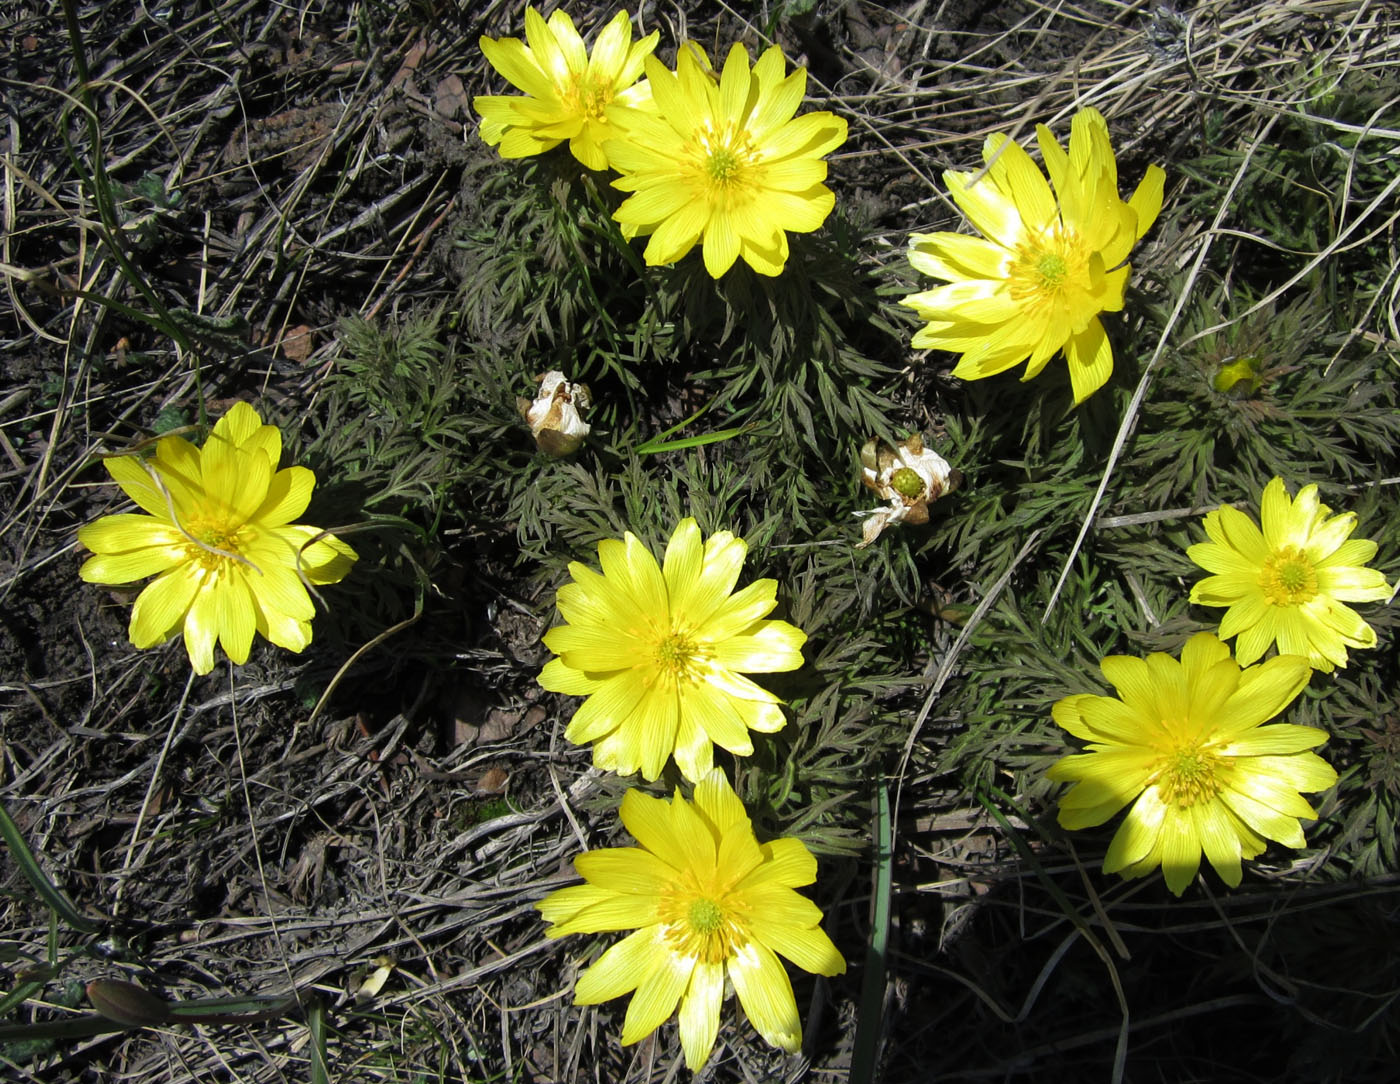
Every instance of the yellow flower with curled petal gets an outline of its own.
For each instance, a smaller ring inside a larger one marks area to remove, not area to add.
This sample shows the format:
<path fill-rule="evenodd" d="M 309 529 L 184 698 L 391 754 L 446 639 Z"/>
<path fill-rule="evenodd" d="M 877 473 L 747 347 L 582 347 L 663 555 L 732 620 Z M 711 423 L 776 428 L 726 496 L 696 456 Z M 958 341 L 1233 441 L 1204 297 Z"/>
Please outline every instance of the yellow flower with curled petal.
<path fill-rule="evenodd" d="M 1208 513 L 1203 522 L 1209 541 L 1190 546 L 1186 556 L 1212 574 L 1192 587 L 1190 602 L 1228 608 L 1218 632 L 1223 640 L 1237 635 L 1236 654 L 1242 664 L 1254 662 L 1275 642 L 1280 652 L 1305 656 L 1314 668 L 1327 672 L 1348 663 L 1347 648 L 1375 647 L 1376 632 L 1346 603 L 1387 600 L 1391 592 L 1383 573 L 1363 566 L 1378 552 L 1375 541 L 1348 538 L 1357 526 L 1354 512 L 1332 516 L 1330 508 L 1320 503 L 1317 485 L 1306 485 L 1291 499 L 1281 478 L 1275 478 L 1265 487 L 1261 502 L 1262 531 L 1249 516 L 1227 505 Z"/>
<path fill-rule="evenodd" d="M 1033 379 L 1062 348 L 1067 359 L 1075 402 L 1080 403 L 1106 382 L 1112 370 L 1112 350 L 1098 314 L 1121 310 L 1131 266 L 1126 261 L 1132 246 L 1146 233 L 1160 212 L 1165 174 L 1153 164 L 1127 203 L 1119 198 L 1116 162 L 1103 116 L 1089 107 L 1074 116 L 1068 154 L 1044 125 L 1037 126 L 1038 141 L 1050 179 L 1049 185 L 1027 152 L 1001 134 L 989 135 L 984 146 L 985 174 L 948 171 L 943 177 L 952 197 L 983 237 L 953 233 L 915 234 L 911 239 L 910 264 L 946 284 L 901 300 L 929 323 L 912 338 L 912 346 L 962 354 L 952 375 L 968 380 L 984 378 L 1027 362 L 1024 380 Z"/>
<path fill-rule="evenodd" d="M 1053 708 L 1055 723 L 1089 744 L 1087 753 L 1065 756 L 1049 769 L 1047 778 L 1076 784 L 1060 799 L 1059 824 L 1071 830 L 1103 824 L 1127 804 L 1134 803 L 1107 849 L 1103 871 L 1135 879 L 1161 866 L 1168 888 L 1179 896 L 1197 872 L 1202 852 L 1228 886 L 1237 887 L 1242 878 L 1241 859 L 1259 856 L 1270 839 L 1296 849 L 1306 844 L 1298 819 L 1318 816 L 1300 792 L 1326 790 L 1338 780 L 1336 772 L 1310 749 L 1325 742 L 1327 734 L 1316 728 L 1290 724 L 1263 725 L 1294 700 L 1312 675 L 1305 658 L 1285 654 L 1243 671 L 1216 636 L 1200 632 L 1185 644 L 1179 661 L 1159 652 L 1145 659 L 1113 655 L 1102 660 L 1102 672 L 1119 697 L 1078 694 L 1061 699 Z"/>
<path fill-rule="evenodd" d="M 507 159 L 537 155 L 568 139 L 572 154 L 586 167 L 600 171 L 609 165 L 602 144 L 613 134 L 606 110 L 614 104 L 645 108 L 651 100 L 647 84 L 638 82 L 645 59 L 660 39 L 657 31 L 633 43 L 629 12 L 620 10 L 599 34 L 590 56 L 570 16 L 558 9 L 546 21 L 534 7 L 526 7 L 526 40 L 481 38 L 481 50 L 493 67 L 525 96 L 476 96 L 473 105 L 482 118 L 481 137 Z"/>
<path fill-rule="evenodd" d="M 621 176 L 611 183 L 630 194 L 614 215 L 627 236 L 650 235 L 643 257 L 650 266 L 674 263 L 700 242 L 707 272 L 719 279 L 740 257 L 761 275 L 781 274 L 789 254 L 786 232 L 810 232 L 819 228 L 834 207 L 834 195 L 824 183 L 828 166 L 822 158 L 845 142 L 848 124 L 828 111 L 795 116 L 805 92 L 806 70 L 799 68 L 786 76 L 782 51 L 774 45 L 751 67 L 747 48 L 734 44 L 717 79 L 702 48 L 688 41 L 680 49 L 674 74 L 652 56 L 645 61 L 655 112 L 613 107 L 608 113 L 619 136 L 607 144 L 608 159 Z"/>
<path fill-rule="evenodd" d="M 202 450 L 177 435 L 161 438 L 151 459 L 123 455 L 104 460 L 111 477 L 145 513 L 107 515 L 78 530 L 79 541 L 94 553 L 78 570 L 83 581 L 124 585 L 156 574 L 136 599 L 130 619 L 129 636 L 136 648 L 150 648 L 181 633 L 194 670 L 202 675 L 213 669 L 216 642 L 236 664 L 247 660 L 255 633 L 296 653 L 311 641 L 314 608 L 304 582 L 327 585 L 342 580 L 358 557 L 349 545 L 314 527 L 290 522 L 307 508 L 316 481 L 312 471 L 299 465 L 278 471 L 282 437 L 276 426 L 264 425 L 255 409 L 241 401 L 216 423 Z"/>
<path fill-rule="evenodd" d="M 557 606 L 566 623 L 548 631 L 543 643 L 559 656 L 544 667 L 538 680 L 549 691 L 588 697 L 572 718 L 564 736 L 576 744 L 594 743 L 594 764 L 623 775 L 640 770 L 647 780 L 655 780 L 673 753 L 682 774 L 693 783 L 705 778 L 712 766 L 713 742 L 740 756 L 753 754 L 749 731 L 774 732 L 786 725 L 779 699 L 742 674 L 787 671 L 801 667 L 805 633 L 785 621 L 763 619 L 776 605 L 776 581 L 765 578 L 733 592 L 748 549 L 743 540 L 724 530 L 703 542 L 696 521 L 688 518 L 679 523 L 666 548 L 663 568 L 633 533 L 598 543 L 602 575 L 575 561 L 568 566 L 574 582 L 559 588 Z"/>
<path fill-rule="evenodd" d="M 692 803 L 676 792 L 670 803 L 629 789 L 622 802 L 621 820 L 641 846 L 588 851 L 574 861 L 586 884 L 557 890 L 536 905 L 551 925 L 546 936 L 630 930 L 636 931 L 606 950 L 579 978 L 574 993 L 579 1004 L 595 1004 L 632 993 L 624 1024 L 622 1045 L 633 1044 L 656 1030 L 679 1007 L 679 1033 L 688 1068 L 698 1072 L 714 1048 L 727 977 L 752 1023 L 767 1042 L 793 1054 L 801 1047 L 801 1024 L 792 987 L 778 954 L 807 971 L 827 977 L 845 972 L 845 961 L 819 924 L 822 916 L 816 905 L 793 889 L 816 881 L 816 861 L 805 845 L 794 837 L 758 844 L 746 810 L 721 770 L 713 769 L 696 787 Z"/>

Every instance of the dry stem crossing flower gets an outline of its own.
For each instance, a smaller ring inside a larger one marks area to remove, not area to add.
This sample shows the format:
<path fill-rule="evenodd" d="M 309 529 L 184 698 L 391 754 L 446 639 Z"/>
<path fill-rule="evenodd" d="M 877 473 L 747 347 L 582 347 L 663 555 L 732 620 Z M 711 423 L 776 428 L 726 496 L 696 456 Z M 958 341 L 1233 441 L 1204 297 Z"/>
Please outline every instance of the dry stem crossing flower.
<path fill-rule="evenodd" d="M 1025 150 L 999 133 L 988 136 L 984 146 L 985 175 L 948 170 L 943 177 L 952 197 L 983 237 L 954 233 L 915 234 L 908 258 L 916 269 L 947 284 L 902 299 L 928 324 L 914 335 L 911 345 L 963 354 L 952 374 L 968 380 L 992 376 L 1027 361 L 1024 381 L 1035 377 L 1062 348 L 1068 363 L 1075 402 L 1080 403 L 1105 383 L 1112 371 L 1113 353 L 1098 314 L 1121 309 L 1130 269 L 1128 253 L 1155 221 L 1162 203 L 1164 172 L 1153 164 L 1127 203 L 1119 198 L 1116 162 L 1103 116 L 1089 107 L 1074 116 L 1068 154 L 1043 124 L 1036 128 L 1050 185 Z"/>

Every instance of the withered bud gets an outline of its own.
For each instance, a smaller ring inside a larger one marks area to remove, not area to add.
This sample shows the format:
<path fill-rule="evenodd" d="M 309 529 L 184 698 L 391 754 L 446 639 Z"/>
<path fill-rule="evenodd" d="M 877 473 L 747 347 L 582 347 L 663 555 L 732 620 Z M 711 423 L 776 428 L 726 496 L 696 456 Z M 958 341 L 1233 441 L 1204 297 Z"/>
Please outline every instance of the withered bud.
<path fill-rule="evenodd" d="M 539 393 L 533 401 L 517 398 L 518 409 L 528 424 L 540 450 L 553 457 L 567 456 L 577 450 L 591 430 L 581 413 L 592 407 L 591 396 L 586 385 L 569 383 L 562 372 L 552 370 L 536 378 L 540 383 Z"/>
<path fill-rule="evenodd" d="M 916 432 L 896 447 L 878 438 L 869 439 L 861 449 L 862 483 L 890 504 L 858 515 L 864 517 L 863 539 L 855 548 L 864 548 L 872 543 L 887 526 L 902 522 L 918 525 L 928 522 L 928 504 L 958 487 L 962 476 L 936 453 L 924 447 L 922 436 Z"/>

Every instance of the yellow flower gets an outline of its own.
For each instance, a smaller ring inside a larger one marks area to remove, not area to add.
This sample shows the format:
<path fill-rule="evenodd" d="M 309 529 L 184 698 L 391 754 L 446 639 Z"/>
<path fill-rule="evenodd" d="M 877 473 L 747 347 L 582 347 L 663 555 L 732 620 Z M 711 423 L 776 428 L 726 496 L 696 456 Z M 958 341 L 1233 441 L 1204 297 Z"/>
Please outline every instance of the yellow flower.
<path fill-rule="evenodd" d="M 1262 531 L 1247 514 L 1225 505 L 1206 515 L 1204 525 L 1210 541 L 1190 546 L 1186 555 L 1212 575 L 1198 582 L 1191 591 L 1190 602 L 1228 608 L 1218 632 L 1223 640 L 1238 635 L 1235 654 L 1243 665 L 1255 661 L 1275 642 L 1280 652 L 1305 656 L 1314 668 L 1328 672 L 1347 663 L 1347 647 L 1371 648 L 1376 645 L 1376 633 L 1355 611 L 1342 603 L 1385 600 L 1391 592 L 1382 573 L 1364 566 L 1378 551 L 1374 541 L 1348 538 L 1357 526 L 1353 512 L 1330 517 L 1331 509 L 1319 502 L 1317 485 L 1306 485 L 1291 501 L 1281 477 L 1267 484 L 1261 500 Z"/>
<path fill-rule="evenodd" d="M 716 1037 L 727 975 L 750 1021 L 766 1041 L 792 1054 L 801 1047 L 801 1025 L 790 981 L 775 952 L 811 973 L 830 976 L 845 972 L 845 961 L 820 926 L 821 910 L 793 889 L 816 881 L 816 861 L 803 843 L 791 837 L 758 844 L 746 811 L 721 770 L 715 768 L 696 786 L 693 803 L 683 800 L 678 789 L 670 803 L 630 789 L 622 801 L 621 819 L 641 847 L 587 851 L 574 862 L 586 884 L 558 890 L 537 904 L 553 938 L 575 933 L 635 930 L 603 953 L 578 979 L 574 995 L 579 1004 L 595 1004 L 636 991 L 626 1012 L 622 1041 L 627 1046 L 649 1035 L 679 1007 L 680 1038 L 688 1067 L 697 1072 L 708 1058 Z"/>
<path fill-rule="evenodd" d="M 254 633 L 297 653 L 311 641 L 314 608 L 303 580 L 322 585 L 342 580 L 357 558 L 350 546 L 314 527 L 289 522 L 305 510 L 316 481 L 312 471 L 301 466 L 278 470 L 282 434 L 241 401 L 217 422 L 202 450 L 176 435 L 161 439 L 152 460 L 126 455 L 104 461 L 110 476 L 147 515 L 131 513 L 106 516 L 78 530 L 79 541 L 95 554 L 80 567 L 80 578 L 93 583 L 122 584 L 157 575 L 140 593 L 131 612 L 129 636 L 136 648 L 150 648 L 182 632 L 193 670 L 203 675 L 213 669 L 216 640 L 235 664 L 247 661 Z"/>
<path fill-rule="evenodd" d="M 998 133 L 988 137 L 984 146 L 985 174 L 946 171 L 943 178 L 954 200 L 984 237 L 952 233 L 913 235 L 908 259 L 917 270 L 948 283 L 902 299 L 929 323 L 913 336 L 912 345 L 963 354 L 952 375 L 979 380 L 1028 361 L 1024 381 L 1035 377 L 1062 347 L 1068 363 L 1075 402 L 1080 403 L 1105 383 L 1112 371 L 1112 351 L 1098 313 L 1121 310 L 1131 266 L 1126 261 L 1133 244 L 1149 230 L 1161 207 L 1165 174 L 1151 165 L 1127 204 L 1119 198 L 1116 163 L 1103 116 L 1089 107 L 1074 116 L 1068 155 L 1045 126 L 1037 126 L 1038 140 L 1054 192 L 1027 152 Z"/>
<path fill-rule="evenodd" d="M 1103 870 L 1132 879 L 1161 866 L 1170 891 L 1179 896 L 1198 870 L 1202 851 L 1223 880 L 1233 888 L 1241 882 L 1241 859 L 1257 857 L 1270 839 L 1296 849 L 1306 844 L 1298 819 L 1318 816 L 1299 791 L 1323 791 L 1337 782 L 1335 770 L 1309 749 L 1327 740 L 1322 730 L 1293 724 L 1261 725 L 1282 711 L 1308 683 L 1311 671 L 1303 657 L 1284 654 L 1243 672 L 1223 643 L 1210 633 L 1199 633 L 1185 644 L 1180 662 L 1156 652 L 1145 660 L 1118 655 L 1102 659 L 1102 674 L 1118 691 L 1118 698 L 1085 694 L 1069 696 L 1054 704 L 1053 717 L 1062 728 L 1090 743 L 1088 753 L 1064 757 L 1048 770 L 1049 779 L 1076 783 L 1060 800 L 1059 823 L 1069 830 L 1101 825 L 1129 802 L 1135 802 L 1109 845 Z"/>
<path fill-rule="evenodd" d="M 503 158 L 519 158 L 543 153 L 567 138 L 573 155 L 589 169 L 602 170 L 609 164 L 601 144 L 612 135 L 606 109 L 612 103 L 645 108 L 651 97 L 645 83 L 638 84 L 644 58 L 657 46 L 658 31 L 633 43 L 628 11 L 620 10 L 599 34 L 590 57 L 570 16 L 558 9 L 546 21 L 534 7 L 526 7 L 526 40 L 481 38 L 481 49 L 492 66 L 526 96 L 477 96 L 473 105 L 482 117 L 481 136 L 489 146 L 498 146 Z"/>
<path fill-rule="evenodd" d="M 754 752 L 748 731 L 775 732 L 786 724 L 778 698 L 741 675 L 800 668 L 806 635 L 788 622 L 762 619 L 776 606 L 776 581 L 764 578 L 731 595 L 748 549 L 744 541 L 724 530 L 703 543 L 695 520 L 687 518 L 678 525 L 666 549 L 663 569 L 634 535 L 599 542 L 602 575 L 575 561 L 568 566 L 574 581 L 558 590 L 557 607 L 567 623 L 549 630 L 543 642 L 559 656 L 543 668 L 538 682 L 550 691 L 589 697 L 573 716 L 565 737 L 576 744 L 594 742 L 594 762 L 599 768 L 627 775 L 640 769 L 646 780 L 656 780 L 672 753 L 684 777 L 696 783 L 710 773 L 714 742 L 740 756 Z"/>
<path fill-rule="evenodd" d="M 748 51 L 737 43 L 731 50 L 717 80 L 704 51 L 692 41 L 682 45 L 674 75 L 652 56 L 645 63 L 657 114 L 616 107 L 608 113 L 620 136 L 606 147 L 611 164 L 622 176 L 611 183 L 632 194 L 614 214 L 628 236 L 651 234 L 643 257 L 650 266 L 675 262 L 701 241 L 706 270 L 718 279 L 741 257 L 758 273 L 774 277 L 782 271 L 789 254 L 786 232 L 816 231 L 834 207 L 834 194 L 823 184 L 828 170 L 823 157 L 846 141 L 847 122 L 825 111 L 794 118 L 805 91 L 806 71 L 800 68 L 784 78 L 785 62 L 779 47 L 768 48 L 750 70 Z"/>

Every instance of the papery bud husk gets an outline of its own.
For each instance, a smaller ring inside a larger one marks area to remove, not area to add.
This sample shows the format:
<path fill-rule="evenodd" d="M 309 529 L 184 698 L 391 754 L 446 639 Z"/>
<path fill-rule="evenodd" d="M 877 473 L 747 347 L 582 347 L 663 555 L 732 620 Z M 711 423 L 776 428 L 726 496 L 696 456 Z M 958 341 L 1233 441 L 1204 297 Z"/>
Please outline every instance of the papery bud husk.
<path fill-rule="evenodd" d="M 540 386 L 539 393 L 533 402 L 518 398 L 517 403 L 521 413 L 527 422 L 540 450 L 553 457 L 564 457 L 576 451 L 590 432 L 590 426 L 583 420 L 581 412 L 591 408 L 591 395 L 586 385 L 569 383 L 563 372 L 552 370 L 539 377 Z"/>

